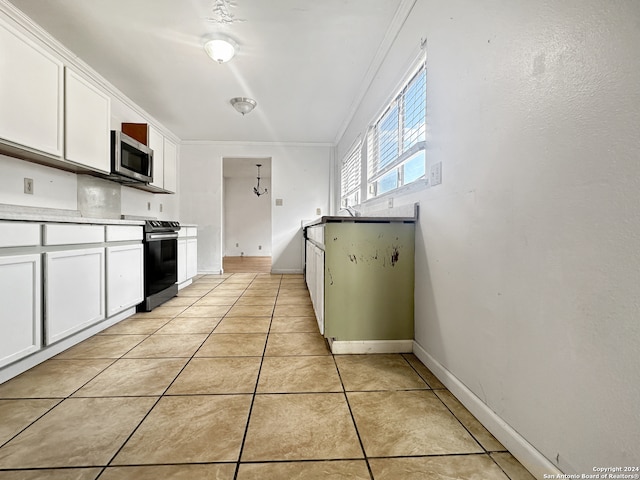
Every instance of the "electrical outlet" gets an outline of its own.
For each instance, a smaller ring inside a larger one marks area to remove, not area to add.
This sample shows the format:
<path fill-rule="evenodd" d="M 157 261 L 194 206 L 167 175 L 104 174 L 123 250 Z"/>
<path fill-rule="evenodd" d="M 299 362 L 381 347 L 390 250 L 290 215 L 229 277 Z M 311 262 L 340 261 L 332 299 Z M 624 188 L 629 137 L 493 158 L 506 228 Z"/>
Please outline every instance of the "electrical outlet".
<path fill-rule="evenodd" d="M 393 198 L 389 198 L 388 201 L 388 208 L 393 208 L 394 204 L 394 202 Z"/>
<path fill-rule="evenodd" d="M 438 162 L 431 166 L 430 173 L 430 185 L 433 186 L 437 185 L 442 183 L 442 166 L 441 162 Z"/>
<path fill-rule="evenodd" d="M 321 216 L 319 215 L 323 215 L 322 214 L 321 208 L 317 208 L 316 211 L 316 215 Z"/>
<path fill-rule="evenodd" d="M 163 205 L 161 202 L 159 205 L 159 212 L 161 212 L 162 214 L 163 210 Z"/>
<path fill-rule="evenodd" d="M 262 246 L 260 244 L 258 247 L 258 250 L 262 250 Z"/>
<path fill-rule="evenodd" d="M 147 202 L 147 210 L 150 211 L 151 209 L 151 202 Z"/>
<path fill-rule="evenodd" d="M 27 194 L 33 194 L 34 192 L 33 179 L 24 177 L 24 193 Z"/>
<path fill-rule="evenodd" d="M 278 206 L 283 206 L 283 199 L 281 199 L 277 198 L 275 201 L 275 205 Z"/>
<path fill-rule="evenodd" d="M 236 247 L 239 247 L 239 243 L 236 243 Z"/>

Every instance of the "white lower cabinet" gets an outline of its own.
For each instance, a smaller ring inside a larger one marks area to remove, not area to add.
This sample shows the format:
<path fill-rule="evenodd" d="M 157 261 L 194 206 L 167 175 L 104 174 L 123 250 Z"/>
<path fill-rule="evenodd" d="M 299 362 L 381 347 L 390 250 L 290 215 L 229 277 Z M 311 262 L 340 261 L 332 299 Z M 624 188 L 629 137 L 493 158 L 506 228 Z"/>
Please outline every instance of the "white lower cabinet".
<path fill-rule="evenodd" d="M 324 334 L 324 251 L 310 241 L 306 241 L 306 269 L 305 276 L 307 285 L 311 298 L 319 328 L 321 334 Z"/>
<path fill-rule="evenodd" d="M 187 239 L 186 244 L 186 274 L 187 278 L 194 278 L 197 274 L 197 239 Z"/>
<path fill-rule="evenodd" d="M 324 335 L 324 288 L 325 276 L 324 272 L 325 256 L 325 251 L 314 245 L 315 262 L 316 266 L 315 268 L 316 280 L 316 292 L 315 294 L 317 301 L 314 307 L 319 328 L 320 333 Z"/>
<path fill-rule="evenodd" d="M 107 317 L 112 316 L 143 301 L 144 295 L 144 271 L 143 244 L 130 245 L 107 247 L 106 252 L 107 298 Z"/>
<path fill-rule="evenodd" d="M 41 256 L 37 254 L 0 257 L 0 332 L 0 367 L 20 359 L 40 349 L 42 344 L 41 274 Z"/>
<path fill-rule="evenodd" d="M 196 276 L 197 274 L 197 260 L 198 256 L 197 251 L 197 227 L 190 226 L 188 227 L 184 227 L 179 231 L 177 260 L 178 266 L 177 283 L 180 284 Z"/>
<path fill-rule="evenodd" d="M 84 249 L 62 251 L 45 253 L 45 341 L 47 345 L 53 343 L 96 323 L 105 318 L 105 248 L 88 248 Z"/>
<path fill-rule="evenodd" d="M 196 276 L 197 274 L 197 239 L 178 239 L 178 278 L 177 283 L 179 284 Z"/>
<path fill-rule="evenodd" d="M 177 264 L 178 268 L 177 277 L 177 282 L 178 284 L 182 283 L 187 280 L 187 243 L 186 239 L 178 239 Z"/>

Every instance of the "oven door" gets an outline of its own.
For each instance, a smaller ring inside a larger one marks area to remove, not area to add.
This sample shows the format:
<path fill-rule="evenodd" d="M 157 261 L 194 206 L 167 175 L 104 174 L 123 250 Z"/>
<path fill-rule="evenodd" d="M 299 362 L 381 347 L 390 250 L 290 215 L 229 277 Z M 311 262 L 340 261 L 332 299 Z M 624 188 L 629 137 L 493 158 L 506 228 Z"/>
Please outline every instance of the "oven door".
<path fill-rule="evenodd" d="M 175 285 L 177 281 L 177 233 L 148 233 L 146 236 L 145 249 L 145 296 L 148 297 L 155 295 Z"/>

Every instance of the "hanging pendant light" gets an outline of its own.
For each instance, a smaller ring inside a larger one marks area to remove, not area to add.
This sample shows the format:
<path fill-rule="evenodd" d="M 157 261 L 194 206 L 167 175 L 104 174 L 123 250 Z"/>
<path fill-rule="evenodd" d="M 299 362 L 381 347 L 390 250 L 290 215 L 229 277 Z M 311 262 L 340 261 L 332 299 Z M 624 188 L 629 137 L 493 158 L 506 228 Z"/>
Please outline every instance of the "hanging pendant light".
<path fill-rule="evenodd" d="M 256 164 L 257 168 L 257 186 L 253 188 L 253 191 L 258 197 L 264 194 L 268 193 L 268 192 L 267 188 L 260 189 L 260 178 L 261 180 L 260 174 L 260 170 L 261 164 Z"/>

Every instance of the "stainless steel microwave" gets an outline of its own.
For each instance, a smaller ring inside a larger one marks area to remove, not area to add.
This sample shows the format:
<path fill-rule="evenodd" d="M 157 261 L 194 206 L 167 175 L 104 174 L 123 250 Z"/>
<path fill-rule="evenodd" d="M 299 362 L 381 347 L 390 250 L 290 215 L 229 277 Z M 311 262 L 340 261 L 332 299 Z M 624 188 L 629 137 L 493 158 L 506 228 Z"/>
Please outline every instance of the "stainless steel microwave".
<path fill-rule="evenodd" d="M 127 135 L 119 131 L 111 130 L 111 177 L 118 179 L 124 183 L 134 182 L 149 183 L 153 182 L 153 150 Z"/>

